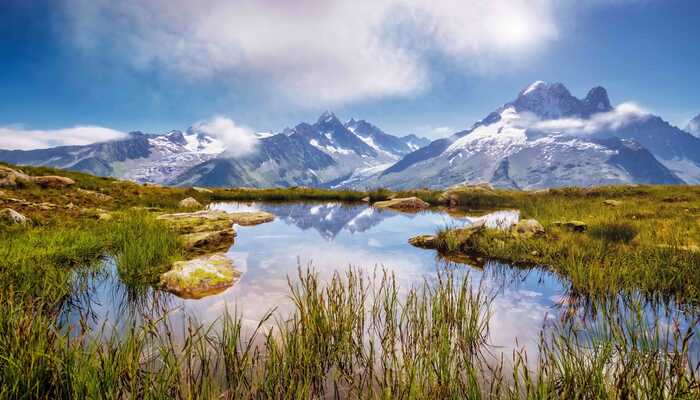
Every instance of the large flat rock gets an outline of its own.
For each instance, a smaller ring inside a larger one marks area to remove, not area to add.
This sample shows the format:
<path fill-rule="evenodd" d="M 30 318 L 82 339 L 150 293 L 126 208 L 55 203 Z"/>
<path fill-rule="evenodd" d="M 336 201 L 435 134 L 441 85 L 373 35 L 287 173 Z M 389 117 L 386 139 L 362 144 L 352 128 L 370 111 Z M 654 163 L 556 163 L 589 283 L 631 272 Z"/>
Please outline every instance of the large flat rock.
<path fill-rule="evenodd" d="M 174 263 L 171 270 L 161 275 L 160 282 L 163 288 L 183 298 L 197 299 L 222 292 L 233 285 L 240 278 L 240 272 L 234 268 L 233 261 L 221 253 L 217 253 L 211 255 L 200 257 L 186 261 L 179 261 Z"/>
<path fill-rule="evenodd" d="M 233 227 L 234 224 L 245 226 L 256 225 L 274 220 L 274 215 L 266 212 L 245 212 L 229 213 L 222 211 L 205 210 L 195 212 L 164 214 L 157 217 L 159 220 L 163 221 L 180 234 L 187 250 L 192 253 L 204 254 L 225 249 L 233 244 L 236 233 Z"/>

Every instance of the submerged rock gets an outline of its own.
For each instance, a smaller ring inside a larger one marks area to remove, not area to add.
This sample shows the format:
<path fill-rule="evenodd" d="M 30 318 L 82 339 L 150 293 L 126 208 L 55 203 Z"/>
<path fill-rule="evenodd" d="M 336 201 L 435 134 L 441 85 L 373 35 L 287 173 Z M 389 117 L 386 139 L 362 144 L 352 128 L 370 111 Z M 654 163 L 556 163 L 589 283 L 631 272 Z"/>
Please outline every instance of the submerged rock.
<path fill-rule="evenodd" d="M 559 227 L 566 229 L 572 232 L 576 232 L 581 233 L 587 231 L 587 224 L 584 222 L 576 220 L 572 220 L 570 221 L 557 221 L 553 222 L 553 225 Z"/>
<path fill-rule="evenodd" d="M 29 222 L 28 218 L 18 212 L 14 210 L 9 208 L 4 209 L 0 210 L 0 221 L 9 224 L 25 224 Z"/>
<path fill-rule="evenodd" d="M 380 208 L 389 208 L 401 210 L 419 210 L 429 208 L 430 206 L 428 203 L 416 197 L 409 197 L 407 198 L 395 198 L 390 200 L 384 201 L 380 201 L 373 204 L 373 206 Z"/>
<path fill-rule="evenodd" d="M 189 197 L 184 199 L 179 202 L 179 207 L 184 208 L 201 208 L 203 204 L 199 203 L 195 198 Z"/>
<path fill-rule="evenodd" d="M 231 227 L 221 230 L 198 232 L 180 235 L 184 242 L 185 249 L 189 251 L 204 251 L 209 252 L 219 250 L 224 250 L 229 247 L 234 241 L 236 234 L 235 230 Z"/>
<path fill-rule="evenodd" d="M 535 219 L 523 219 L 513 226 L 511 231 L 513 236 L 520 238 L 530 238 L 536 236 L 544 235 L 545 231 L 543 226 Z"/>
<path fill-rule="evenodd" d="M 219 293 L 230 287 L 237 281 L 240 276 L 240 272 L 235 269 L 231 260 L 221 253 L 201 257 L 186 261 L 175 262 L 171 270 L 161 275 L 160 282 L 163 288 L 181 297 L 186 298 L 198 299 L 210 295 Z"/>
<path fill-rule="evenodd" d="M 432 249 L 436 248 L 436 236 L 432 235 L 419 235 L 409 239 L 408 243 L 416 247 Z"/>

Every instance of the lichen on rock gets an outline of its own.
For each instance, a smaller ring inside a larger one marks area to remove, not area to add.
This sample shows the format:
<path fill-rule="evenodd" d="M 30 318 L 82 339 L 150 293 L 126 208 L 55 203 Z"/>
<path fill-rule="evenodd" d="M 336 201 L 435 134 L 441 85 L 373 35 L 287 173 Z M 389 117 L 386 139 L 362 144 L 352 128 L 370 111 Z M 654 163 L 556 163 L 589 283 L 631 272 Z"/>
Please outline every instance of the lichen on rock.
<path fill-rule="evenodd" d="M 171 270 L 162 274 L 160 280 L 161 287 L 181 297 L 186 298 L 197 299 L 214 294 L 220 293 L 233 285 L 240 278 L 240 272 L 234 268 L 232 260 L 227 257 L 222 253 L 217 253 L 207 256 L 201 257 L 186 261 L 179 261 L 174 263 Z"/>

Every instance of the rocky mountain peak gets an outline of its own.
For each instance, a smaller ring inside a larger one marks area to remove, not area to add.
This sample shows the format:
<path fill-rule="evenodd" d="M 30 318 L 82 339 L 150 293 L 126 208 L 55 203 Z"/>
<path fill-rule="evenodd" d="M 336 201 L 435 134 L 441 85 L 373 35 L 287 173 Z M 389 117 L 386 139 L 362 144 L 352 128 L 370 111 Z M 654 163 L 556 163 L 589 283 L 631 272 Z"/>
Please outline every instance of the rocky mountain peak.
<path fill-rule="evenodd" d="M 564 117 L 579 117 L 586 118 L 595 113 L 611 111 L 612 107 L 605 88 L 599 86 L 591 89 L 583 100 L 577 98 L 561 83 L 549 83 L 542 81 L 536 81 L 520 92 L 517 98 L 514 102 L 506 104 L 505 107 L 514 106 L 518 112 L 524 111 L 533 113 L 542 119 L 556 119 Z"/>
<path fill-rule="evenodd" d="M 515 106 L 517 111 L 528 111 L 533 113 L 543 119 L 554 119 L 578 114 L 581 107 L 581 102 L 571 94 L 567 88 L 561 83 L 549 83 L 542 81 L 536 81 L 520 92 L 517 99 L 509 105 Z"/>
<path fill-rule="evenodd" d="M 324 123 L 329 123 L 333 122 L 337 119 L 336 115 L 332 112 L 331 112 L 327 110 L 325 112 L 320 115 L 317 121 L 317 123 L 321 124 Z"/>
<path fill-rule="evenodd" d="M 168 140 L 173 143 L 181 145 L 186 145 L 187 143 L 182 131 L 178 130 L 172 130 L 165 135 Z"/>
<path fill-rule="evenodd" d="M 612 107 L 606 89 L 600 86 L 598 86 L 591 89 L 583 101 L 584 104 L 587 108 L 590 113 L 611 111 Z"/>

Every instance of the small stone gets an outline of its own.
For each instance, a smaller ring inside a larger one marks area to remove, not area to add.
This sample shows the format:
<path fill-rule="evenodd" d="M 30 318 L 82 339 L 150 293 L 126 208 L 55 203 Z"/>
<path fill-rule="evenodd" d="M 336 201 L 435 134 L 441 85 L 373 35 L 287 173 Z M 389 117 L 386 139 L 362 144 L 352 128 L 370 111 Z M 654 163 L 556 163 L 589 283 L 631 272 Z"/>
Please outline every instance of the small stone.
<path fill-rule="evenodd" d="M 54 209 L 58 207 L 57 205 L 49 202 L 42 202 L 35 205 L 40 209 L 46 211 Z"/>
<path fill-rule="evenodd" d="M 373 204 L 375 207 L 382 208 L 389 208 L 401 210 L 419 210 L 429 208 L 430 206 L 428 203 L 416 197 L 410 197 L 406 198 L 397 198 L 390 200 L 377 202 Z"/>
<path fill-rule="evenodd" d="M 98 216 L 98 220 L 101 221 L 108 221 L 113 219 L 112 215 L 109 213 L 99 213 Z"/>
<path fill-rule="evenodd" d="M 624 202 L 617 200 L 613 200 L 610 199 L 603 201 L 603 204 L 608 206 L 617 207 L 622 205 L 623 203 Z"/>
<path fill-rule="evenodd" d="M 419 235 L 409 239 L 408 243 L 416 247 L 433 249 L 436 248 L 436 237 L 433 235 Z"/>
<path fill-rule="evenodd" d="M 369 203 L 370 201 L 370 197 L 365 197 L 361 199 L 362 202 L 366 202 Z"/>
<path fill-rule="evenodd" d="M 0 210 L 0 221 L 11 224 L 25 224 L 29 222 L 28 218 L 14 210 L 9 208 L 4 208 L 6 209 Z"/>
<path fill-rule="evenodd" d="M 199 203 L 195 198 L 189 197 L 184 199 L 179 202 L 179 207 L 184 208 L 201 208 L 203 204 Z"/>
<path fill-rule="evenodd" d="M 192 189 L 200 193 L 205 193 L 209 194 L 213 193 L 213 191 L 209 189 L 200 187 L 193 187 Z"/>
<path fill-rule="evenodd" d="M 186 261 L 175 262 L 171 270 L 161 275 L 160 281 L 163 288 L 181 297 L 186 298 L 198 299 L 207 296 L 219 293 L 232 286 L 240 278 L 240 272 L 235 269 L 231 260 L 221 253 L 201 257 Z"/>
<path fill-rule="evenodd" d="M 77 191 L 78 192 L 85 195 L 89 196 L 100 202 L 108 202 L 114 199 L 110 196 L 102 193 L 99 193 L 94 191 L 78 188 Z"/>

